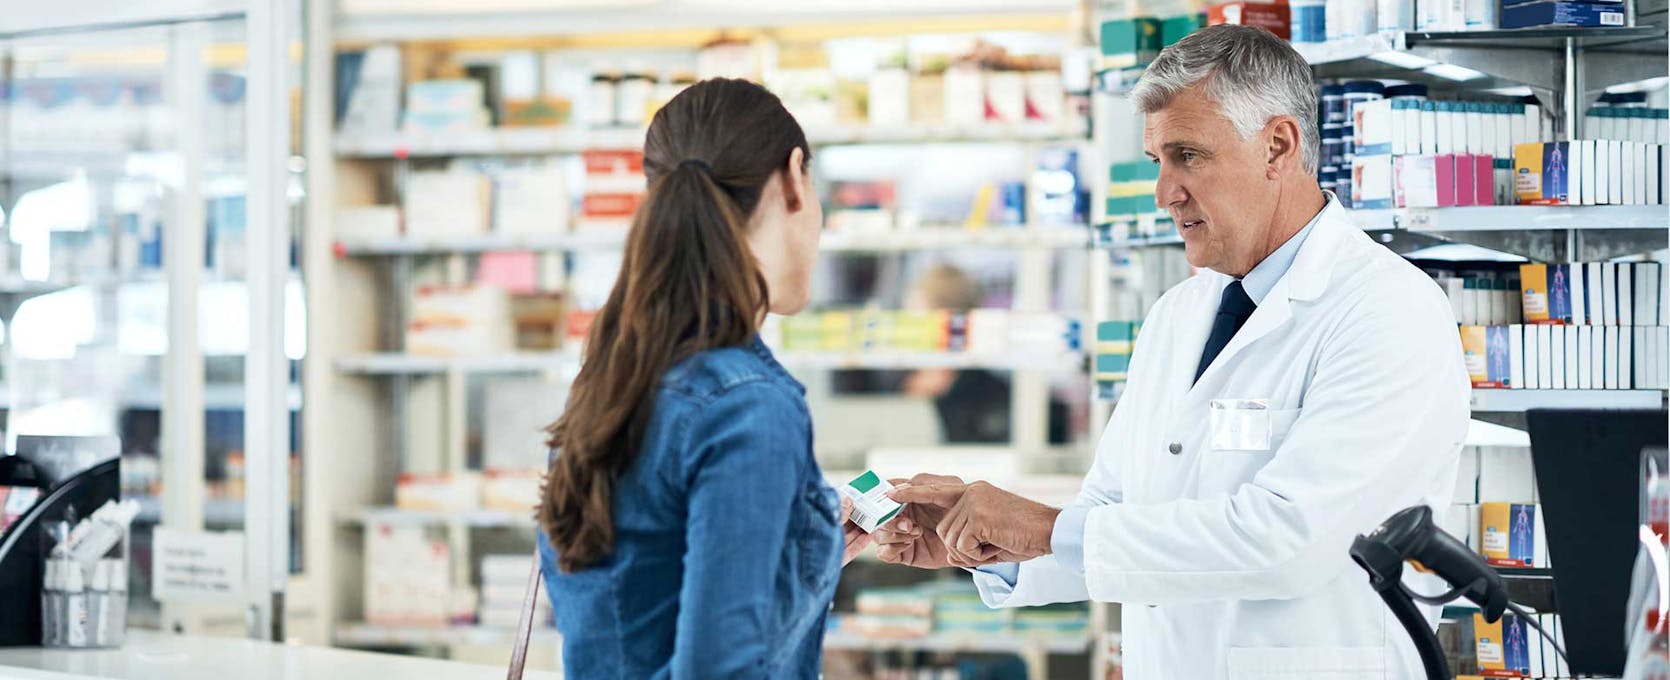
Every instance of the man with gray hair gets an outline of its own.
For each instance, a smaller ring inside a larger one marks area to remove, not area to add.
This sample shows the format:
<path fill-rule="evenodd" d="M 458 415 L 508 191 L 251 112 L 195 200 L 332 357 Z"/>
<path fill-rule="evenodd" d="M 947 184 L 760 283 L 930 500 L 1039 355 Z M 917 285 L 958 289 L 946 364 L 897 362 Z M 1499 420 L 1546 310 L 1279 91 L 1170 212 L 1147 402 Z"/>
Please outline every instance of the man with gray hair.
<path fill-rule="evenodd" d="M 1128 384 L 1098 445 L 1095 460 L 1074 505 L 1052 508 L 986 484 L 925 474 L 903 483 L 893 498 L 910 504 L 876 535 L 882 560 L 927 568 L 966 567 L 990 606 L 1022 606 L 1089 599 L 1122 603 L 1125 676 L 1132 679 L 1416 678 L 1423 668 L 1411 642 L 1347 555 L 1352 538 L 1416 503 L 1448 511 L 1467 423 L 1469 386 L 1456 327 L 1444 294 L 1422 272 L 1367 237 L 1316 180 L 1318 149 L 1316 98 L 1308 65 L 1287 43 L 1256 27 L 1213 26 L 1198 31 L 1160 53 L 1131 95 L 1145 114 L 1144 151 L 1160 167 L 1155 201 L 1175 222 L 1196 275 L 1166 293 L 1150 311 L 1134 348 Z M 1411 572 L 1410 587 L 1429 594 L 1441 591 L 1441 582 Z"/>

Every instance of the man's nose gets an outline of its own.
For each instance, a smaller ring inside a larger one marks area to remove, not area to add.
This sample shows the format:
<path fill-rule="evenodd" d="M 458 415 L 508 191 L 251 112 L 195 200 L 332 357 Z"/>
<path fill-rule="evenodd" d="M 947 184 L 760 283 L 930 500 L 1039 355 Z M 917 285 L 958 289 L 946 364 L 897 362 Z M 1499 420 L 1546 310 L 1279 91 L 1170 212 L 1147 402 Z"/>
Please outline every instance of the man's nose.
<path fill-rule="evenodd" d="M 1175 174 L 1162 163 L 1157 182 L 1155 193 L 1155 201 L 1157 209 L 1166 211 L 1169 207 L 1185 203 L 1188 199 L 1188 193 L 1180 182 L 1176 181 Z"/>

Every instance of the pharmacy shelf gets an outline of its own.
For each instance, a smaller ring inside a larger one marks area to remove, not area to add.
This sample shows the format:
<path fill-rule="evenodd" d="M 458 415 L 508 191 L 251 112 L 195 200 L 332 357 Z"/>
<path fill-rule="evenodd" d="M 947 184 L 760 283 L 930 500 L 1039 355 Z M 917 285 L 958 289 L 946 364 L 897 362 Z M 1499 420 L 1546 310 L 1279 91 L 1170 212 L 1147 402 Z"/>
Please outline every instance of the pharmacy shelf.
<path fill-rule="evenodd" d="M 938 633 L 913 638 L 873 638 L 846 631 L 830 631 L 824 638 L 824 649 L 834 651 L 923 651 L 945 653 L 1007 653 L 1022 654 L 1039 650 L 1054 654 L 1072 654 L 1085 653 L 1090 649 L 1092 637 L 1089 633 L 1055 634 L 1042 634 L 1011 632 L 954 634 Z"/>
<path fill-rule="evenodd" d="M 538 156 L 576 154 L 591 149 L 641 149 L 644 143 L 644 128 L 617 128 L 595 129 L 538 127 L 524 128 L 501 127 L 443 133 L 391 133 L 337 136 L 336 150 L 338 157 L 366 159 L 439 158 L 458 156 Z M 1076 143 L 1088 141 L 1088 129 L 1082 125 L 1022 123 L 1014 124 L 871 126 L 814 127 L 807 131 L 808 142 L 817 145 L 983 143 Z"/>
<path fill-rule="evenodd" d="M 1038 123 L 1000 124 L 985 123 L 970 125 L 927 125 L 917 124 L 898 126 L 815 126 L 807 130 L 808 141 L 815 145 L 992 143 L 1036 142 L 1041 143 L 1080 143 L 1088 141 L 1089 132 L 1085 126 Z"/>
<path fill-rule="evenodd" d="M 443 647 L 459 645 L 514 645 L 516 630 L 508 628 L 473 625 L 467 626 L 386 626 L 355 622 L 337 624 L 332 638 L 336 645 L 350 647 Z M 535 645 L 556 645 L 561 643 L 560 634 L 552 627 L 540 626 L 533 629 L 529 641 Z"/>
<path fill-rule="evenodd" d="M 1294 44 L 1295 49 L 1324 77 L 1399 78 L 1473 90 L 1527 85 L 1556 91 L 1563 87 L 1560 70 L 1545 68 L 1547 52 L 1560 53 L 1568 44 L 1591 53 L 1617 53 L 1636 62 L 1613 70 L 1588 84 L 1591 89 L 1663 75 L 1666 31 L 1661 26 L 1585 28 L 1565 27 L 1548 28 L 1449 32 L 1417 31 L 1378 34 L 1311 44 Z M 1478 72 L 1474 77 L 1457 81 L 1453 75 L 1426 70 L 1441 63 Z M 1633 59 L 1636 55 L 1654 57 L 1650 59 Z"/>
<path fill-rule="evenodd" d="M 945 226 L 924 227 L 916 229 L 880 232 L 834 232 L 823 235 L 820 244 L 820 250 L 835 252 L 887 252 L 921 250 L 983 249 L 1080 249 L 1089 247 L 1090 233 L 1085 225 L 984 226 L 972 228 Z"/>
<path fill-rule="evenodd" d="M 391 507 L 373 507 L 345 513 L 338 517 L 338 523 L 347 526 L 365 526 L 375 524 L 385 524 L 399 526 L 442 526 L 455 525 L 479 528 L 532 528 L 536 526 L 530 507 L 528 512 L 521 513 L 487 509 L 448 511 L 410 510 Z"/>
<path fill-rule="evenodd" d="M 503 127 L 441 133 L 413 133 L 393 132 L 381 134 L 337 135 L 336 155 L 347 158 L 383 159 L 491 155 L 545 155 L 574 154 L 593 148 L 642 148 L 645 130 L 638 128 L 589 129 L 566 127 L 537 127 L 521 128 Z"/>
<path fill-rule="evenodd" d="M 1072 249 L 1088 247 L 1089 237 L 1085 225 L 1031 225 L 927 226 L 916 229 L 881 232 L 832 232 L 821 237 L 820 250 L 832 252 L 898 252 L 918 250 L 1042 248 L 1051 249 Z M 336 251 L 343 256 L 385 256 L 522 251 L 575 251 L 618 250 L 624 247 L 626 235 L 624 230 L 597 230 L 568 233 L 536 234 L 490 234 L 450 237 L 420 237 L 402 236 L 345 239 L 337 242 Z"/>
<path fill-rule="evenodd" d="M 212 527 L 238 526 L 243 524 L 245 516 L 245 508 L 244 501 L 240 499 L 206 499 L 203 505 L 203 515 L 204 523 Z M 128 497 L 137 502 L 139 511 L 135 518 L 136 522 L 153 524 L 160 523 L 162 518 L 162 507 L 161 500 L 154 496 Z"/>
<path fill-rule="evenodd" d="M 626 231 L 610 229 L 546 234 L 508 234 L 494 233 L 439 237 L 409 236 L 395 236 L 370 238 L 358 237 L 339 240 L 335 247 L 338 254 L 346 256 L 383 256 L 520 251 L 568 251 L 619 250 L 625 246 Z"/>
<path fill-rule="evenodd" d="M 1552 569 L 1546 568 L 1506 567 L 1496 566 L 1492 568 L 1503 578 L 1518 579 L 1528 579 L 1545 580 L 1554 578 L 1554 573 Z"/>
<path fill-rule="evenodd" d="M 1009 354 L 995 355 L 960 352 L 911 352 L 907 351 L 885 352 L 797 352 L 779 352 L 776 357 L 781 364 L 792 370 L 872 369 L 880 370 L 935 369 L 965 369 L 1070 371 L 1082 368 L 1084 357 L 1082 353 L 1072 352 L 1052 354 Z"/>
<path fill-rule="evenodd" d="M 428 375 L 456 371 L 471 373 L 516 373 L 538 371 L 558 371 L 578 368 L 579 357 L 577 353 L 559 351 L 555 352 L 526 352 L 476 356 L 450 357 L 427 356 L 398 353 L 379 353 L 345 356 L 336 362 L 337 371 L 347 374 L 372 375 Z"/>
<path fill-rule="evenodd" d="M 1382 211 L 1390 214 L 1398 228 L 1414 232 L 1568 230 L 1670 229 L 1670 213 L 1663 205 L 1587 206 L 1528 206 L 1514 205 L 1410 209 Z"/>
<path fill-rule="evenodd" d="M 1591 409 L 1655 409 L 1664 407 L 1665 395 L 1664 390 L 1529 390 L 1507 389 L 1473 389 L 1469 405 L 1474 412 L 1522 412 L 1535 409 L 1572 408 Z"/>

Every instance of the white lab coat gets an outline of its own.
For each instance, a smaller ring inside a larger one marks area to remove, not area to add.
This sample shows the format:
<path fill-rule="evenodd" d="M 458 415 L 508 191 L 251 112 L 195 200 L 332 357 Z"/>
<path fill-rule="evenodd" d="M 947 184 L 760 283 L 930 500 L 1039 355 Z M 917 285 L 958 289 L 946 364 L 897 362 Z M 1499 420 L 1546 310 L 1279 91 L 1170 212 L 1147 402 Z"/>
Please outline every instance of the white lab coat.
<path fill-rule="evenodd" d="M 1398 510 L 1421 502 L 1443 511 L 1451 500 L 1468 417 L 1469 385 L 1456 326 L 1445 296 L 1428 276 L 1363 234 L 1331 200 L 1286 273 L 1204 374 L 1190 386 L 1228 276 L 1205 270 L 1168 292 L 1154 305 L 1136 341 L 1126 389 L 1107 426 L 1077 503 L 1088 506 L 1082 576 L 1045 557 L 1022 564 L 1012 592 L 990 573 L 975 577 L 990 606 L 1020 606 L 1087 599 L 1123 603 L 1122 651 L 1127 679 L 1144 680 L 1424 678 L 1414 646 L 1347 553 L 1355 534 L 1367 533 Z M 1266 399 L 1271 410 L 1271 445 L 1266 451 L 1211 450 L 1209 407 L 1214 399 Z M 1405 583 L 1430 595 L 1444 590 L 1440 583 L 1411 569 Z"/>

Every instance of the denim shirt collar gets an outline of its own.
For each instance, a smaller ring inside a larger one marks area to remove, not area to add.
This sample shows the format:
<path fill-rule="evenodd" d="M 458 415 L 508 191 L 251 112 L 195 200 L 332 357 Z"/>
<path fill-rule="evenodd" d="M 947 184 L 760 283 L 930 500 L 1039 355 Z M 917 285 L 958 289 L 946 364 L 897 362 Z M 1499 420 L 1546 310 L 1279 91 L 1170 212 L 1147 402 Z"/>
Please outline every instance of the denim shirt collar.
<path fill-rule="evenodd" d="M 770 348 L 764 343 L 762 337 L 755 332 L 746 347 L 751 351 L 777 375 L 795 387 L 803 397 L 806 393 L 806 387 L 796 379 L 778 362 Z"/>

